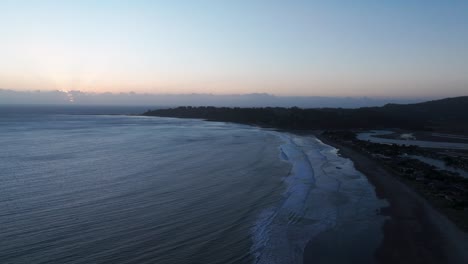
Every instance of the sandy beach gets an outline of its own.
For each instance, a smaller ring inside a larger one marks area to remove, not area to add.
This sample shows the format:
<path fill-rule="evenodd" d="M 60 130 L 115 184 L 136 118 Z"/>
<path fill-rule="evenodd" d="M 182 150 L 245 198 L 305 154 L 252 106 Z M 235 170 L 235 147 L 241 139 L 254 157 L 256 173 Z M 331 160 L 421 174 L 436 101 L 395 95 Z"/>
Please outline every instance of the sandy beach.
<path fill-rule="evenodd" d="M 390 205 L 379 213 L 389 216 L 383 227 L 384 237 L 382 242 L 375 253 L 375 263 L 468 263 L 468 234 L 462 231 L 435 209 L 417 193 L 373 160 L 368 157 L 349 148 L 316 135 L 321 140 L 325 143 L 339 149 L 339 153 L 343 156 L 351 159 L 354 163 L 355 168 L 365 174 L 374 187 L 379 198 L 386 199 Z M 328 263 L 326 261 L 320 262 L 315 257 L 316 246 L 321 242 L 326 243 L 326 235 L 322 242 L 319 236 L 308 243 L 304 252 L 304 264 Z M 354 263 L 351 259 L 345 263 Z M 359 243 L 358 238 L 354 241 Z"/>

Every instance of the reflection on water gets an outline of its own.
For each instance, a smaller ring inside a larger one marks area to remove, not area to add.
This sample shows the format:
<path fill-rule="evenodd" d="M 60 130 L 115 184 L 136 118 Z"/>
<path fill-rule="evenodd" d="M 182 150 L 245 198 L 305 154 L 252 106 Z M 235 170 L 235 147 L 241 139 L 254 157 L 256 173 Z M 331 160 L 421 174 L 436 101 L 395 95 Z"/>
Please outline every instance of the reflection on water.
<path fill-rule="evenodd" d="M 454 168 L 456 167 L 447 166 L 445 162 L 440 160 L 430 158 L 418 155 L 404 155 L 404 157 L 406 157 L 416 159 L 427 164 L 435 167 L 441 170 L 444 170 L 456 173 L 463 177 L 468 178 L 468 172 L 462 169 Z"/>
<path fill-rule="evenodd" d="M 141 117 L 60 115 L 9 116 L 0 117 L 0 206 L 0 263 L 194 263 L 251 263 L 250 246 L 252 242 L 251 229 L 262 209 L 278 202 L 284 189 L 283 177 L 287 175 L 290 167 L 288 163 L 279 161 L 279 140 L 275 135 L 245 126 L 189 120 Z"/>
<path fill-rule="evenodd" d="M 407 145 L 405 146 L 412 145 L 422 147 L 430 148 L 447 149 L 468 149 L 468 143 L 439 142 L 432 141 L 410 140 L 390 139 L 386 138 L 378 137 L 379 136 L 391 134 L 394 133 L 392 131 L 378 130 L 372 130 L 374 131 L 358 133 L 356 137 L 360 140 L 373 142 L 374 143 L 386 144 Z"/>
<path fill-rule="evenodd" d="M 324 239 L 322 233 L 339 240 L 342 234 L 349 235 L 348 239 L 359 237 L 360 256 L 367 259 L 372 258 L 374 249 L 379 244 L 383 218 L 375 213 L 384 203 L 376 197 L 373 188 L 364 176 L 355 170 L 351 161 L 337 156 L 336 150 L 311 137 L 294 136 L 246 126 L 196 120 L 146 117 L 80 115 L 76 111 L 72 115 L 56 114 L 56 109 L 43 112 L 0 112 L 0 213 L 0 263 L 284 263 L 302 263 L 302 251 L 309 240 Z M 350 256 L 358 247 L 336 250 L 337 255 Z M 334 259 L 324 252 L 321 258 Z"/>

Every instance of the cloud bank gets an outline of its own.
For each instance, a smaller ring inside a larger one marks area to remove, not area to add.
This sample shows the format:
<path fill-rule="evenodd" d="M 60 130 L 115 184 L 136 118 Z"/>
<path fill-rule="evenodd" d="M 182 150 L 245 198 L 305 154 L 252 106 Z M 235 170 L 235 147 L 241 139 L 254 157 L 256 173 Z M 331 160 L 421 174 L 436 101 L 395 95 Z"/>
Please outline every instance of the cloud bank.
<path fill-rule="evenodd" d="M 290 107 L 295 106 L 303 108 L 310 108 L 333 107 L 352 108 L 372 106 L 381 106 L 388 103 L 413 103 L 435 98 L 402 99 L 397 98 L 344 97 L 292 96 L 277 96 L 265 93 L 255 94 L 240 94 L 224 95 L 202 94 L 143 94 L 131 92 L 129 93 L 90 93 L 78 91 L 17 91 L 4 89 L 0 89 L 0 104 L 6 105 L 17 104 L 52 105 L 89 105 L 154 106 L 162 107 L 181 106 L 216 106 L 239 107 L 268 107 L 266 106 Z"/>

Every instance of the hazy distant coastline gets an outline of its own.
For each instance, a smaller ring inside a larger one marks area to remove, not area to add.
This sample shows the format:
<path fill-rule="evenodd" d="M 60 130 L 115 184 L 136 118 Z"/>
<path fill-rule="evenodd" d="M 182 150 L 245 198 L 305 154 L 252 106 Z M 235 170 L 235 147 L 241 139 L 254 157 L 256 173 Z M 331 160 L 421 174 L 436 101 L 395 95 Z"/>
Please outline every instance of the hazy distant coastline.
<path fill-rule="evenodd" d="M 346 108 L 352 108 L 376 106 L 382 106 L 389 103 L 415 103 L 437 98 L 422 97 L 418 98 L 367 97 L 338 97 L 316 96 L 280 96 L 264 93 L 236 94 L 204 94 L 200 93 L 186 94 L 152 94 L 128 92 L 129 93 L 91 93 L 74 90 L 68 91 L 63 90 L 43 91 L 38 90 L 32 91 L 18 91 L 6 89 L 0 89 L 0 104 L 49 104 L 86 105 L 116 105 L 127 106 L 144 105 L 163 106 L 170 107 L 183 105 L 190 106 L 215 106 L 219 107 L 223 106 L 232 107 L 291 107 L 295 106 L 305 108 L 337 107 Z"/>

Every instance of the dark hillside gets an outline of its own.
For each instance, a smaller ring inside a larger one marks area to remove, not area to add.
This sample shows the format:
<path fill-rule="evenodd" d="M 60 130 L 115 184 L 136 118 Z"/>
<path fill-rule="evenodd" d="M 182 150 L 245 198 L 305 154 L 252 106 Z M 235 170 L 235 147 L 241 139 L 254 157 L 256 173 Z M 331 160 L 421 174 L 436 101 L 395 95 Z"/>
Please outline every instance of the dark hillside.
<path fill-rule="evenodd" d="M 409 116 L 415 119 L 424 119 L 436 122 L 443 121 L 441 122 L 450 121 L 463 121 L 468 122 L 468 96 L 464 96 L 462 97 L 458 97 L 413 104 L 402 105 L 398 104 L 389 104 L 381 107 L 380 111 L 396 116 Z"/>
<path fill-rule="evenodd" d="M 169 109 L 161 109 L 147 112 L 143 115 L 152 116 L 188 118 L 198 118 L 216 121 L 232 122 L 287 129 L 352 129 L 356 128 L 373 129 L 395 127 L 406 129 L 423 130 L 441 126 L 460 128 L 468 125 L 468 96 L 405 105 L 391 104 L 380 107 L 374 107 L 354 109 L 330 108 L 310 109 L 269 107 L 263 108 L 191 107 L 180 107 Z"/>

